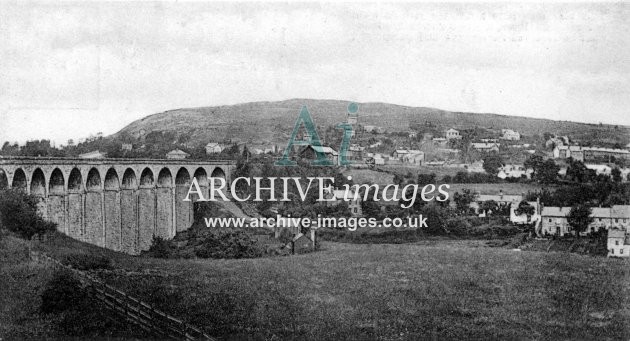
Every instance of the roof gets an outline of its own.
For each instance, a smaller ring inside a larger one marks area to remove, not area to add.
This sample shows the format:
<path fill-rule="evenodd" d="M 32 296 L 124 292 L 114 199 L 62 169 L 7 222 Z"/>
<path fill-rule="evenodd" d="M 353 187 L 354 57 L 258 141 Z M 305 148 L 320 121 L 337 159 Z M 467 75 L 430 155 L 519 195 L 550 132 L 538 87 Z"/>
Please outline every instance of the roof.
<path fill-rule="evenodd" d="M 459 132 L 459 131 L 453 128 L 451 128 L 446 131 L 448 132 Z"/>
<path fill-rule="evenodd" d="M 591 207 L 591 217 L 596 218 L 630 218 L 630 205 L 616 205 L 611 208 L 603 207 Z M 542 216 L 565 217 L 570 213 L 571 207 L 544 207 L 541 214 Z"/>
<path fill-rule="evenodd" d="M 611 209 L 611 218 L 630 218 L 630 205 L 613 205 Z"/>
<path fill-rule="evenodd" d="M 498 143 L 472 143 L 472 146 L 477 149 L 488 149 L 496 147 L 497 147 L 498 149 L 499 145 Z"/>
<path fill-rule="evenodd" d="M 496 195 L 480 194 L 476 197 L 475 201 L 483 201 L 483 202 L 492 200 L 498 202 L 519 202 L 523 200 L 523 196 L 521 195 L 504 195 L 498 194 Z"/>
<path fill-rule="evenodd" d="M 106 153 L 103 153 L 98 150 L 94 151 L 88 152 L 87 153 L 79 154 L 78 158 L 102 158 L 106 157 Z"/>
<path fill-rule="evenodd" d="M 211 142 L 207 144 L 206 147 L 220 147 L 220 144 L 219 143 Z"/>
<path fill-rule="evenodd" d="M 621 149 L 606 148 L 592 147 L 584 147 L 583 150 L 586 151 L 593 151 L 606 152 L 613 153 L 626 154 L 630 154 L 630 151 Z"/>
<path fill-rule="evenodd" d="M 325 154 L 327 154 L 338 155 L 337 151 L 336 151 L 330 147 L 322 146 L 318 146 L 310 145 L 308 146 L 312 148 L 317 152 L 322 152 Z"/>
<path fill-rule="evenodd" d="M 167 155 L 189 155 L 189 154 L 179 149 L 174 149 L 176 150 L 173 150 L 167 153 Z"/>

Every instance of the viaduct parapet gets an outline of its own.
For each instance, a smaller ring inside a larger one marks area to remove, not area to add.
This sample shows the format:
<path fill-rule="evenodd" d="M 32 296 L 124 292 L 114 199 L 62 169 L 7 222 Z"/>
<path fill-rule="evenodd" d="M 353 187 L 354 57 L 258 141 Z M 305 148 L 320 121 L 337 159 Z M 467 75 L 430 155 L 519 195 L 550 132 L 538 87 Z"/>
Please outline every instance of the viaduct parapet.
<path fill-rule="evenodd" d="M 174 237 L 177 232 L 188 229 L 193 221 L 193 203 L 183 201 L 194 176 L 206 195 L 211 178 L 224 178 L 227 182 L 235 162 L 224 160 L 202 161 L 163 159 L 90 159 L 34 157 L 0 157 L 0 188 L 19 188 L 41 199 L 38 208 L 45 218 L 56 223 L 59 231 L 76 239 L 114 250 L 134 254 L 149 248 L 154 236 L 169 239 Z"/>

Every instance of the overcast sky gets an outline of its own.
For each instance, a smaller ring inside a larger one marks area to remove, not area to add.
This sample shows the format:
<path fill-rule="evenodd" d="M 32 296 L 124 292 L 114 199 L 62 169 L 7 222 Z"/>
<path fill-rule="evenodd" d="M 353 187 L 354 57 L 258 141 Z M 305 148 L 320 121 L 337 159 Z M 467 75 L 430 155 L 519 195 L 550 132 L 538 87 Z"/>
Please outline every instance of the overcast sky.
<path fill-rule="evenodd" d="M 0 4 L 0 142 L 47 138 L 65 144 L 66 139 L 84 137 L 97 132 L 114 133 L 137 118 L 170 109 L 296 98 L 342 99 L 363 102 L 377 101 L 414 106 L 427 106 L 450 110 L 495 113 L 566 120 L 630 125 L 630 6 L 622 4 L 554 5 L 534 4 L 379 4 L 193 3 L 21 4 L 4 2 Z"/>

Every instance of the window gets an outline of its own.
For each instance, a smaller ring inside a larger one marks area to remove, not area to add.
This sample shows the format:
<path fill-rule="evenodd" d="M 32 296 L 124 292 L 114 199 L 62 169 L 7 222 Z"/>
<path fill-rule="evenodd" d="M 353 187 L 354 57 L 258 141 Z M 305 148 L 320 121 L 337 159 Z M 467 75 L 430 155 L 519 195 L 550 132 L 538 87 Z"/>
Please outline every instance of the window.
<path fill-rule="evenodd" d="M 601 222 L 602 220 L 602 218 L 598 218 L 598 221 Z"/>
<path fill-rule="evenodd" d="M 611 249 L 611 254 L 615 254 L 614 251 L 614 249 Z"/>
<path fill-rule="evenodd" d="M 617 239 L 615 242 L 615 245 L 619 245 L 619 241 Z"/>
<path fill-rule="evenodd" d="M 549 220 L 550 224 L 552 221 L 551 217 Z"/>
<path fill-rule="evenodd" d="M 620 250 L 620 254 L 623 254 L 623 250 L 624 252 L 623 248 L 621 249 Z"/>
<path fill-rule="evenodd" d="M 615 223 L 618 223 L 619 221 L 619 219 L 615 219 Z"/>

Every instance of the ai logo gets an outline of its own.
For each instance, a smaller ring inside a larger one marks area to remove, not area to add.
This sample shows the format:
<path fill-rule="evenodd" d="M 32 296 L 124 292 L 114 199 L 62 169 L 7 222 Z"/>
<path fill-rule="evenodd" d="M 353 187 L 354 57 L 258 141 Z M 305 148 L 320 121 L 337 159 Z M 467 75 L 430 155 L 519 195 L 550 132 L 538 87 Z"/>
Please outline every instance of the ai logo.
<path fill-rule="evenodd" d="M 306 106 L 302 107 L 291 136 L 287 146 L 284 151 L 282 158 L 274 163 L 278 166 L 294 166 L 298 164 L 294 161 L 289 159 L 289 155 L 294 145 L 308 145 L 312 146 L 316 154 L 316 159 L 311 162 L 312 165 L 319 166 L 335 166 L 334 162 L 328 159 L 323 151 L 322 145 L 314 123 L 308 110 Z M 352 124 L 356 123 L 357 119 L 358 105 L 355 103 L 350 103 L 347 108 L 348 114 L 347 122 L 338 124 L 335 128 L 343 130 L 343 136 L 339 152 L 339 165 L 349 165 L 351 162 L 347 158 L 347 152 L 350 144 L 350 140 L 353 135 L 353 128 Z M 308 138 L 304 140 L 295 140 L 302 124 L 304 126 Z"/>

